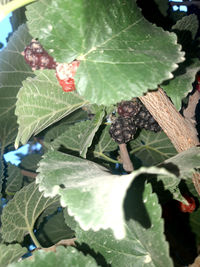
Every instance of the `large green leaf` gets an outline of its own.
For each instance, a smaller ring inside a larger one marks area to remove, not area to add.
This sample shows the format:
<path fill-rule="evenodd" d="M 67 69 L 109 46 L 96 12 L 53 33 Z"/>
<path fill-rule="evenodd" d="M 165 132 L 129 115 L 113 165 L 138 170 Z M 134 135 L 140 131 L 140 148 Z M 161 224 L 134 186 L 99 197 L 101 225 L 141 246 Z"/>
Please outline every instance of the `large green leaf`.
<path fill-rule="evenodd" d="M 18 261 L 20 257 L 22 257 L 27 251 L 27 249 L 26 248 L 22 248 L 19 244 L 14 244 L 8 245 L 8 246 L 4 244 L 0 244 L 0 266 L 3 267 L 7 267 L 9 263 L 11 263 L 15 261 Z"/>
<path fill-rule="evenodd" d="M 55 198 L 45 198 L 41 192 L 39 192 L 38 187 L 35 183 L 31 183 L 30 185 L 23 187 L 20 191 L 16 193 L 13 199 L 9 201 L 9 202 L 3 210 L 2 217 L 2 236 L 3 240 L 7 242 L 11 242 L 16 241 L 21 242 L 26 234 L 30 234 L 34 241 L 34 236 L 33 231 L 35 222 L 38 217 L 43 211 L 46 208 L 53 203 L 59 199 Z"/>
<path fill-rule="evenodd" d="M 133 217 L 125 224 L 127 235 L 123 240 L 116 240 L 110 230 L 102 230 L 95 232 L 91 230 L 87 231 L 83 231 L 79 226 L 72 221 L 66 213 L 66 221 L 76 232 L 77 242 L 81 243 L 85 243 L 97 252 L 104 256 L 106 262 L 112 266 L 118 267 L 125 266 L 146 266 L 150 267 L 173 266 L 169 254 L 169 247 L 165 240 L 163 220 L 161 218 L 161 211 L 156 194 L 152 194 L 151 184 L 145 184 L 145 188 L 142 180 L 139 178 L 132 187 L 130 199 Z"/>
<path fill-rule="evenodd" d="M 100 228 L 106 229 L 110 227 L 113 231 L 116 238 L 122 238 L 125 236 L 123 204 L 126 193 L 127 190 L 134 178 L 142 173 L 157 174 L 176 177 L 162 168 L 160 169 L 155 167 L 147 168 L 142 168 L 133 172 L 128 175 L 113 175 L 105 168 L 93 162 L 55 151 L 51 151 L 44 155 L 44 159 L 40 162 L 38 170 L 39 173 L 35 181 L 39 184 L 40 191 L 44 191 L 44 195 L 53 197 L 58 194 L 61 196 L 61 205 L 66 206 L 67 204 L 70 215 L 74 215 L 76 219 L 84 230 L 92 229 L 97 232 Z"/>
<path fill-rule="evenodd" d="M 28 266 L 37 267 L 35 266 L 41 267 L 46 267 L 44 266 L 52 267 L 59 266 L 67 267 L 71 266 L 82 267 L 98 267 L 95 260 L 90 256 L 89 255 L 85 256 L 80 252 L 74 248 L 70 247 L 69 246 L 66 250 L 64 247 L 58 247 L 55 252 L 46 252 L 42 250 L 40 250 L 34 253 L 32 260 L 28 259 L 26 259 L 18 263 L 14 263 L 7 266 L 10 267 L 24 267 L 30 267 Z"/>
<path fill-rule="evenodd" d="M 148 88 L 153 89 L 163 81 L 172 77 L 171 72 L 177 68 L 177 63 L 184 60 L 180 45 L 178 45 L 176 35 L 165 31 L 148 22 L 142 15 L 140 10 L 137 6 L 136 1 L 130 0 L 113 0 L 108 2 L 107 0 L 98 1 L 88 0 L 83 1 L 63 0 L 54 1 L 44 0 L 28 6 L 26 14 L 28 19 L 28 23 L 31 34 L 39 39 L 46 49 L 55 57 L 56 61 L 63 62 L 69 62 L 75 59 L 81 60 L 81 62 L 75 77 L 77 92 L 92 103 L 108 105 L 119 102 L 123 99 L 130 99 L 133 97 L 142 95 Z"/>
<path fill-rule="evenodd" d="M 20 141 L 25 144 L 31 136 L 40 132 L 46 128 L 50 125 L 56 122 L 74 111 L 82 106 L 88 102 L 74 92 L 70 92 L 66 93 L 62 91 L 62 89 L 57 80 L 55 74 L 55 70 L 43 70 L 41 71 L 35 71 L 36 77 L 32 78 L 29 78 L 23 82 L 23 86 L 20 90 L 17 96 L 16 113 L 18 117 L 19 129 L 17 137 L 15 143 L 16 147 L 18 146 Z"/>
<path fill-rule="evenodd" d="M 87 151 L 90 146 L 91 146 L 94 136 L 101 124 L 105 114 L 104 110 L 100 110 L 95 116 L 92 120 L 83 121 L 75 124 L 68 129 L 61 135 L 57 138 L 55 140 L 52 145 L 56 147 L 60 145 L 62 145 L 69 149 L 73 150 L 74 151 L 78 151 L 82 157 L 86 158 Z"/>
<path fill-rule="evenodd" d="M 22 81 L 29 76 L 33 76 L 33 73 L 30 67 L 26 64 L 24 59 L 21 53 L 24 49 L 28 42 L 29 43 L 32 38 L 28 32 L 26 25 L 22 25 L 13 35 L 10 39 L 7 47 L 0 52 L 0 125 L 1 123 L 0 132 L 0 138 L 1 146 L 4 147 L 12 143 L 17 134 L 17 119 L 14 113 L 15 106 L 16 100 L 16 96 L 19 90 L 22 85 Z"/>
<path fill-rule="evenodd" d="M 130 154 L 136 156 L 141 162 L 142 166 L 149 166 L 156 165 L 173 156 L 177 153 L 174 147 L 169 139 L 163 131 L 156 133 L 150 131 L 142 130 L 137 138 L 133 140 L 129 143 L 130 145 Z"/>

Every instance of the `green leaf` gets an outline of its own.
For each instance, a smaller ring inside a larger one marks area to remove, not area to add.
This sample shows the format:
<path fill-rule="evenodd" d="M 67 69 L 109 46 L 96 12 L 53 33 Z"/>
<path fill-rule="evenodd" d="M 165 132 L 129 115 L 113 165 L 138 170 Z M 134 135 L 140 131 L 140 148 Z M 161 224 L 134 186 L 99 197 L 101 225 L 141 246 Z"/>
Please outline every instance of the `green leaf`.
<path fill-rule="evenodd" d="M 8 246 L 4 244 L 0 244 L 0 266 L 3 267 L 7 267 L 9 263 L 11 263 L 15 261 L 19 260 L 20 257 L 24 255 L 27 251 L 27 249 L 26 248 L 22 248 L 19 244 L 14 244 L 8 245 Z"/>
<path fill-rule="evenodd" d="M 22 168 L 33 172 L 37 170 L 38 164 L 41 159 L 41 155 L 39 154 L 30 154 L 26 155 L 21 161 L 20 166 Z"/>
<path fill-rule="evenodd" d="M 193 59 L 189 59 L 190 65 L 187 60 L 182 64 L 181 64 L 179 68 L 175 73 L 175 77 L 171 80 L 170 80 L 168 84 L 164 85 L 162 85 L 162 87 L 170 98 L 177 109 L 178 110 L 180 110 L 182 105 L 182 99 L 187 96 L 187 95 L 193 88 L 192 84 L 195 80 L 195 77 L 197 72 L 200 68 L 199 60 L 200 59 L 197 58 Z"/>
<path fill-rule="evenodd" d="M 41 70 L 39 71 L 35 71 L 36 77 L 32 78 L 29 78 L 23 82 L 23 86 L 20 90 L 17 96 L 16 113 L 18 117 L 19 128 L 17 137 L 15 142 L 15 146 L 18 146 L 20 141 L 25 144 L 31 136 L 40 132 L 52 124 L 63 118 L 82 106 L 88 102 L 81 98 L 77 93 L 71 92 L 63 92 L 61 87 L 58 82 L 56 78 L 54 70 Z"/>
<path fill-rule="evenodd" d="M 156 133 L 150 131 L 142 130 L 137 138 L 133 140 L 129 143 L 130 145 L 130 154 L 136 156 L 141 162 L 143 167 L 144 166 L 149 166 L 156 165 L 173 156 L 177 153 L 174 147 L 169 139 L 163 131 Z"/>
<path fill-rule="evenodd" d="M 192 178 L 192 174 L 196 171 L 194 170 L 200 168 L 200 148 L 198 147 L 193 147 L 176 155 L 166 160 L 161 164 L 158 166 L 162 167 L 160 166 L 164 167 L 169 170 L 169 172 L 176 174 L 176 176 L 181 178 L 184 179 L 190 179 Z"/>
<path fill-rule="evenodd" d="M 13 194 L 21 189 L 23 182 L 23 176 L 21 172 L 20 168 L 12 164 L 8 163 L 7 174 L 8 176 L 6 180 L 6 193 L 9 194 Z"/>
<path fill-rule="evenodd" d="M 76 223 L 71 225 L 69 217 L 66 213 L 66 220 L 73 228 L 76 232 L 77 242 L 81 243 L 85 243 L 97 253 L 100 253 L 105 259 L 107 263 L 115 267 L 128 266 L 146 266 L 150 267 L 173 266 L 172 262 L 169 256 L 169 247 L 165 239 L 163 221 L 161 218 L 161 210 L 156 194 L 152 193 L 151 185 L 149 184 L 142 184 L 144 181 L 138 178 L 131 190 L 131 199 L 130 197 L 132 212 L 132 218 L 127 221 L 125 225 L 127 236 L 121 240 L 116 240 L 111 231 L 112 230 L 102 230 L 95 232 L 91 230 L 87 231 L 83 231 Z"/>
<path fill-rule="evenodd" d="M 192 15 L 185 16 L 181 19 L 177 21 L 177 22 L 172 28 L 177 35 L 179 36 L 180 42 L 181 44 L 186 42 L 187 44 L 188 42 L 189 41 L 194 40 L 198 31 L 199 25 L 198 17 L 194 14 L 190 14 Z"/>
<path fill-rule="evenodd" d="M 39 184 L 40 191 L 44 191 L 45 196 L 53 197 L 58 194 L 61 196 L 61 206 L 68 206 L 69 214 L 74 216 L 84 230 L 92 229 L 97 232 L 100 228 L 106 229 L 110 227 L 113 231 L 116 238 L 124 238 L 125 234 L 123 204 L 126 193 L 127 190 L 134 178 L 142 173 L 153 173 L 168 176 L 175 176 L 163 169 L 159 169 L 154 167 L 150 168 L 141 168 L 128 175 L 112 175 L 109 170 L 93 162 L 55 151 L 51 151 L 44 155 L 44 159 L 40 162 L 38 170 L 39 173 L 35 181 Z"/>
<path fill-rule="evenodd" d="M 21 25 L 18 29 L 13 35 L 10 39 L 7 47 L 3 49 L 0 53 L 0 123 L 2 127 L 0 127 L 0 141 L 3 148 L 12 143 L 17 135 L 17 119 L 14 113 L 15 106 L 16 100 L 16 96 L 19 90 L 22 85 L 22 81 L 29 76 L 33 76 L 33 73 L 30 67 L 26 63 L 21 53 L 24 49 L 28 42 L 29 43 L 32 38 L 28 32 L 26 25 Z"/>
<path fill-rule="evenodd" d="M 55 244 L 61 240 L 65 239 L 69 239 L 74 237 L 74 231 L 66 225 L 65 220 L 64 222 L 63 212 L 57 212 L 57 213 L 51 216 L 41 225 L 39 229 L 36 233 L 36 236 L 38 240 L 43 247 L 49 247 Z"/>
<path fill-rule="evenodd" d="M 26 259 L 18 263 L 14 263 L 9 265 L 8 267 L 16 267 L 20 266 L 24 267 L 35 266 L 41 267 L 45 266 L 52 267 L 59 266 L 63 266 L 90 267 L 98 267 L 94 259 L 90 256 L 89 255 L 85 256 L 80 252 L 74 248 L 70 247 L 65 248 L 63 247 L 57 247 L 56 252 L 45 252 L 44 250 L 40 250 L 34 253 L 33 258 L 32 260 L 28 259 Z"/>
<path fill-rule="evenodd" d="M 129 0 L 105 1 L 107 0 L 98 1 L 88 0 L 82 1 L 64 0 L 52 1 L 47 0 L 28 5 L 26 13 L 31 34 L 39 39 L 46 49 L 55 57 L 56 61 L 63 62 L 70 62 L 76 58 L 81 61 L 75 77 L 77 92 L 92 103 L 108 105 L 119 102 L 123 99 L 129 100 L 133 97 L 139 96 L 146 92 L 148 88 L 154 89 L 166 79 L 172 78 L 171 72 L 177 68 L 177 63 L 182 62 L 184 54 L 181 50 L 181 46 L 177 44 L 176 34 L 167 32 L 153 25 L 143 17 L 140 10 L 137 6 L 136 1 Z M 34 20 L 37 15 L 38 19 Z"/>
<path fill-rule="evenodd" d="M 35 238 L 33 233 L 34 227 L 35 222 L 38 217 L 47 207 L 59 199 L 55 198 L 45 198 L 41 192 L 39 192 L 38 187 L 34 182 L 29 185 L 24 187 L 18 192 L 17 192 L 12 200 L 11 199 L 4 210 L 3 208 L 2 219 L 2 237 L 5 242 L 11 242 L 15 241 L 22 242 L 25 235 L 29 233 L 35 243 Z"/>
<path fill-rule="evenodd" d="M 105 152 L 108 152 L 116 150 L 118 147 L 117 143 L 110 137 L 109 131 L 110 125 L 106 125 L 102 131 L 100 137 L 98 135 L 95 141 L 97 142 L 97 143 L 93 152 L 95 157 L 98 157 L 106 159 L 105 156 Z"/>
<path fill-rule="evenodd" d="M 74 125 L 69 127 L 64 133 L 57 138 L 55 140 L 52 144 L 53 146 L 57 147 L 60 145 L 66 146 L 65 147 L 74 151 L 78 151 L 82 157 L 86 158 L 87 151 L 88 149 L 91 145 L 94 137 L 101 124 L 105 114 L 105 110 L 99 110 L 95 116 L 92 120 L 82 121 Z"/>
<path fill-rule="evenodd" d="M 46 129 L 46 131 L 42 132 L 41 135 L 44 136 L 43 140 L 45 147 L 50 148 L 52 147 L 52 142 L 66 131 L 72 124 L 85 120 L 89 119 L 88 118 L 87 112 L 82 109 L 78 109 L 60 121 Z"/>

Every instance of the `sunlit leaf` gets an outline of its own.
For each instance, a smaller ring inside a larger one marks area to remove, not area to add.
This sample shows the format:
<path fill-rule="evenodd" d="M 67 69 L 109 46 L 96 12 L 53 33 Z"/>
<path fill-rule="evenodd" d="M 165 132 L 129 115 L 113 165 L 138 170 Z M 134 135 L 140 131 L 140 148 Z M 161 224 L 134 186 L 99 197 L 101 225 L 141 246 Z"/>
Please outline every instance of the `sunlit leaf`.
<path fill-rule="evenodd" d="M 18 117 L 19 128 L 18 133 L 16 140 L 15 145 L 18 146 L 20 141 L 25 144 L 31 136 L 40 132 L 46 128 L 50 125 L 58 121 L 69 114 L 83 106 L 87 101 L 80 97 L 77 93 L 71 92 L 63 92 L 61 87 L 58 82 L 56 78 L 54 70 L 44 70 L 40 71 L 35 71 L 36 77 L 32 78 L 29 78 L 23 82 L 23 86 L 20 90 L 17 96 L 16 113 Z"/>
<path fill-rule="evenodd" d="M 163 81 L 172 78 L 171 72 L 177 68 L 177 63 L 182 62 L 184 54 L 180 52 L 181 46 L 177 44 L 177 40 L 176 35 L 157 27 L 149 22 L 143 17 L 139 8 L 137 7 L 136 0 L 98 1 L 88 0 L 82 1 L 64 0 L 52 1 L 47 0 L 33 3 L 27 7 L 27 14 L 29 28 L 32 35 L 38 38 L 44 46 L 55 58 L 59 62 L 70 62 L 76 58 L 81 61 L 75 77 L 76 87 L 79 94 L 92 103 L 108 105 L 119 102 L 123 99 L 130 99 L 133 97 L 142 95 L 148 88 L 154 89 Z"/>
<path fill-rule="evenodd" d="M 131 198 L 132 216 L 125 224 L 127 235 L 124 239 L 117 241 L 110 230 L 102 230 L 95 232 L 91 230 L 87 231 L 83 231 L 65 212 L 66 222 L 76 231 L 77 243 L 86 243 L 97 253 L 103 255 L 107 263 L 117 267 L 124 266 L 124 262 L 128 266 L 146 266 L 150 267 L 173 266 L 172 262 L 169 256 L 169 247 L 165 239 L 163 221 L 161 218 L 161 209 L 158 203 L 157 197 L 152 191 L 150 184 L 145 184 L 145 189 L 142 179 L 142 183 L 137 180 L 132 188 L 131 193 L 132 197 Z"/>
<path fill-rule="evenodd" d="M 172 176 L 176 177 L 163 169 L 159 169 L 154 167 L 148 168 L 142 168 L 133 172 L 128 175 L 113 175 L 105 168 L 93 162 L 55 151 L 51 151 L 44 155 L 44 159 L 40 163 L 38 170 L 39 173 L 36 180 L 39 185 L 40 190 L 44 191 L 44 195 L 53 197 L 58 194 L 61 196 L 61 206 L 68 206 L 69 214 L 74 216 L 84 230 L 92 229 L 97 232 L 101 228 L 106 229 L 110 227 L 113 231 L 116 238 L 124 238 L 125 234 L 123 204 L 126 193 L 127 190 L 134 178 L 142 173 L 153 173 L 167 176 Z"/>

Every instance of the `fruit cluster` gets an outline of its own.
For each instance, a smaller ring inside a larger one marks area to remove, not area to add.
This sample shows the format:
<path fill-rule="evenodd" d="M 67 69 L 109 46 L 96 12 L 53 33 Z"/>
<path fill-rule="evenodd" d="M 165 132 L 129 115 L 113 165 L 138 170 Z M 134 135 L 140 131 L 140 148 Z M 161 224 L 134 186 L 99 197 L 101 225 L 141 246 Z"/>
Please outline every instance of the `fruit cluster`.
<path fill-rule="evenodd" d="M 43 69 L 55 69 L 56 71 L 56 75 L 57 79 L 63 90 L 63 91 L 67 92 L 75 90 L 74 76 L 80 63 L 79 61 L 75 60 L 72 62 L 68 64 L 69 63 L 58 63 L 46 52 L 42 46 L 38 41 L 33 39 L 28 46 L 27 45 L 22 53 L 27 64 L 31 66 L 32 70 Z"/>
<path fill-rule="evenodd" d="M 133 101 L 123 101 L 119 103 L 117 107 L 117 111 L 119 115 L 111 125 L 109 132 L 111 136 L 118 144 L 125 143 L 126 143 L 131 140 L 134 136 L 138 128 L 139 129 L 144 129 L 152 131 L 157 132 L 161 130 L 161 128 L 146 108 L 138 98 L 135 98 L 131 100 Z"/>
<path fill-rule="evenodd" d="M 33 39 L 29 45 L 27 46 L 26 47 L 22 53 L 27 64 L 29 64 L 33 70 L 40 69 L 55 69 L 56 67 L 56 63 L 53 58 L 46 52 L 42 46 L 38 41 Z"/>

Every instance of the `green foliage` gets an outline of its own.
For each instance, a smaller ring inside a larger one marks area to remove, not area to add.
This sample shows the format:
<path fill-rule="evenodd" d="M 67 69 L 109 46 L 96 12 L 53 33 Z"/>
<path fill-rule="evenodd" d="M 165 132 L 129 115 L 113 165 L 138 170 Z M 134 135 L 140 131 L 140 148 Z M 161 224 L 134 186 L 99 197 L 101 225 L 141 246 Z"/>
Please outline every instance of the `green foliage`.
<path fill-rule="evenodd" d="M 175 235 L 166 228 L 174 223 L 166 215 L 165 205 L 171 201 L 187 202 L 183 197 L 184 191 L 194 195 L 198 205 L 199 197 L 192 181 L 192 174 L 200 168 L 200 147 L 195 147 L 177 154 L 172 143 L 163 131 L 156 133 L 139 129 L 134 137 L 127 145 L 128 151 L 135 169 L 130 173 L 125 173 L 122 167 L 119 147 L 111 138 L 109 132 L 110 125 L 117 115 L 117 104 L 121 101 L 141 96 L 149 90 L 155 90 L 159 85 L 163 88 L 177 110 L 181 110 L 182 102 L 193 89 L 196 73 L 200 70 L 198 55 L 199 41 L 196 37 L 199 24 L 196 15 L 185 16 L 166 32 L 168 0 L 154 1 L 162 15 L 163 29 L 145 19 L 135 0 L 95 0 L 39 0 L 25 8 L 27 25 L 17 26 L 21 22 L 15 13 L 12 20 L 14 32 L 6 48 L 0 52 L 0 101 L 1 193 L 4 198 L 0 210 L 0 266 L 7 266 L 108 266 L 112 267 L 141 266 L 176 266 L 176 257 L 179 253 L 178 248 L 174 256 L 171 236 Z M 27 65 L 21 53 L 32 38 L 37 39 L 58 63 L 69 63 L 75 59 L 81 61 L 75 76 L 76 91 L 64 92 L 57 79 L 55 70 L 42 69 L 34 71 Z M 17 147 L 28 142 L 33 143 L 39 141 L 43 147 L 38 155 L 30 151 L 22 160 L 18 167 L 11 164 L 4 164 L 2 154 L 14 146 Z M 188 215 L 188 223 L 197 238 L 195 246 L 200 245 L 199 208 L 192 214 Z M 27 251 L 31 241 L 42 250 L 33 253 L 32 259 L 18 261 Z M 57 246 L 76 238 L 76 248 Z M 52 251 L 46 252 L 43 248 L 50 248 Z"/>
<path fill-rule="evenodd" d="M 128 215 L 130 218 L 125 224 L 127 235 L 127 237 L 121 240 L 116 240 L 111 231 L 109 230 L 99 230 L 97 233 L 91 230 L 87 231 L 83 231 L 69 216 L 66 211 L 65 214 L 66 222 L 75 230 L 77 237 L 77 242 L 89 244 L 92 249 L 96 252 L 100 252 L 104 257 L 107 263 L 117 267 L 124 266 L 125 261 L 127 266 L 145 266 L 146 263 L 149 266 L 173 266 L 169 254 L 169 249 L 163 233 L 164 226 L 161 217 L 161 210 L 156 195 L 152 193 L 151 185 L 146 183 L 144 189 L 143 179 L 136 179 L 130 190 L 129 190 L 134 197 L 128 200 L 132 203 L 125 203 L 132 207 L 132 209 Z M 140 209 L 136 208 L 140 205 Z M 135 265 L 132 265 L 133 261 Z"/>
<path fill-rule="evenodd" d="M 38 251 L 34 253 L 33 259 L 32 261 L 28 259 L 25 260 L 18 263 L 13 263 L 9 265 L 9 267 L 26 266 L 26 267 L 33 266 L 42 266 L 40 267 L 46 266 L 53 267 L 57 265 L 58 266 L 67 266 L 88 267 L 97 267 L 97 264 L 96 264 L 94 259 L 90 256 L 89 255 L 85 256 L 80 252 L 79 252 L 74 248 L 70 247 L 66 249 L 62 247 L 57 248 L 57 249 L 56 253 L 52 252 Z"/>
<path fill-rule="evenodd" d="M 11 263 L 15 261 L 18 261 L 20 257 L 22 257 L 27 251 L 27 249 L 26 248 L 22 248 L 19 244 L 9 244 L 11 245 L 0 244 L 0 265 L 1 267 L 5 267 L 9 265 L 9 263 Z"/>
<path fill-rule="evenodd" d="M 38 37 L 43 45 L 55 58 L 59 62 L 70 62 L 75 59 L 81 60 L 76 76 L 76 85 L 78 93 L 88 100 L 92 103 L 107 105 L 114 104 L 122 99 L 130 99 L 134 96 L 142 95 L 148 88 L 153 89 L 163 81 L 172 77 L 171 72 L 177 68 L 177 63 L 183 61 L 184 54 L 180 51 L 181 47 L 177 43 L 176 36 L 172 33 L 166 32 L 145 20 L 136 4 L 136 1 L 106 1 L 68 1 L 59 0 L 55 2 L 48 0 L 34 3 L 28 7 L 27 14 L 29 28 L 32 35 Z M 37 15 L 42 14 L 38 20 L 34 20 Z M 57 11 L 59 14 L 59 21 L 56 15 Z"/>

